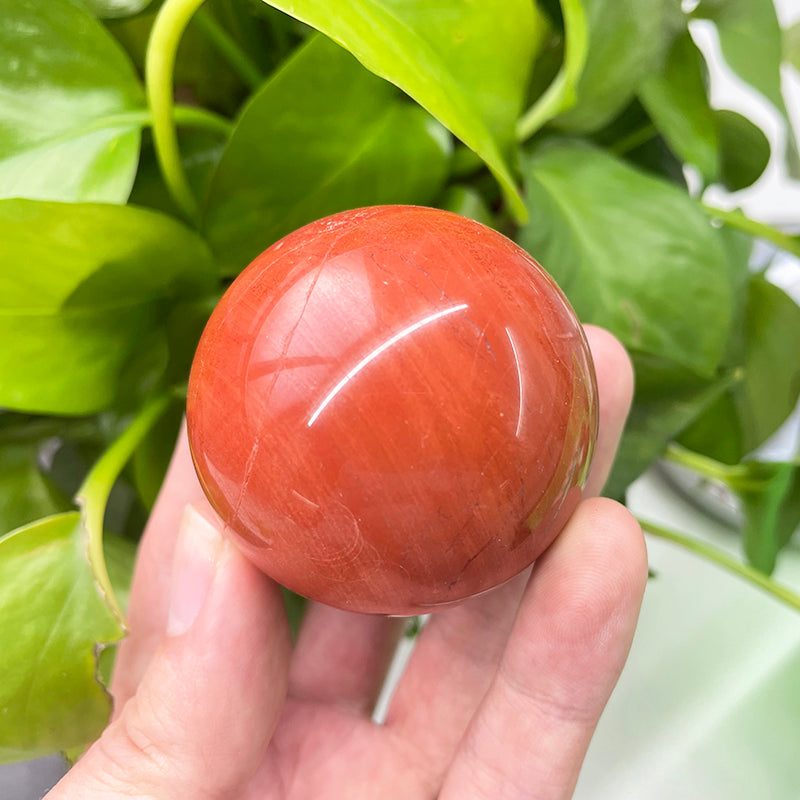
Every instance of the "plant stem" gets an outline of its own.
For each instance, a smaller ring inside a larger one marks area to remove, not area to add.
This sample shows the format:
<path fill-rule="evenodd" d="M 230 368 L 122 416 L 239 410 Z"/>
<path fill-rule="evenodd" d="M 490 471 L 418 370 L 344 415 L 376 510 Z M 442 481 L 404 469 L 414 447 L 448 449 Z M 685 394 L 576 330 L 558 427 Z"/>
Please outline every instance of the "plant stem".
<path fill-rule="evenodd" d="M 610 147 L 611 152 L 618 156 L 622 156 L 630 152 L 655 137 L 658 133 L 657 129 L 651 122 L 631 132 Z"/>
<path fill-rule="evenodd" d="M 576 99 L 576 86 L 585 65 L 588 46 L 588 25 L 582 3 L 578 0 L 561 0 L 561 4 L 566 38 L 564 60 L 558 73 L 550 85 L 534 104 L 518 121 L 516 131 L 518 141 L 525 141 L 535 134 L 542 126 L 574 103 Z"/>
<path fill-rule="evenodd" d="M 746 465 L 727 465 L 705 456 L 671 443 L 664 454 L 667 460 L 690 469 L 708 479 L 728 484 L 733 480 L 746 476 L 748 472 Z"/>
<path fill-rule="evenodd" d="M 786 587 L 777 583 L 762 573 L 744 564 L 733 557 L 715 547 L 662 527 L 653 523 L 639 519 L 639 523 L 643 530 L 654 536 L 674 543 L 739 576 L 800 613 L 800 596 Z"/>
<path fill-rule="evenodd" d="M 108 497 L 120 473 L 140 442 L 169 406 L 173 399 L 171 395 L 160 395 L 144 405 L 128 427 L 103 454 L 92 468 L 75 496 L 75 501 L 81 510 L 88 557 L 97 581 L 109 605 L 120 621 L 124 625 L 124 616 L 115 595 L 107 570 L 103 549 L 103 523 Z"/>
<path fill-rule="evenodd" d="M 181 37 L 193 14 L 205 0 L 166 0 L 159 11 L 153 26 L 148 43 L 145 64 L 145 80 L 147 97 L 153 120 L 153 136 L 156 155 L 166 185 L 175 203 L 188 219 L 196 220 L 198 208 L 181 163 L 175 126 L 173 102 L 173 76 L 176 54 Z"/>
<path fill-rule="evenodd" d="M 204 129 L 227 136 L 232 132 L 233 124 L 226 118 L 200 107 L 180 105 L 173 108 L 173 117 L 177 126 L 197 128 Z M 141 109 L 107 116 L 92 121 L 86 131 L 99 130 L 114 127 L 120 127 L 129 125 L 142 127 L 154 125 L 154 118 L 150 109 Z"/>
<path fill-rule="evenodd" d="M 726 210 L 703 204 L 703 208 L 709 215 L 730 226 L 772 243 L 784 250 L 800 258 L 800 237 L 787 234 L 769 225 L 751 219 L 739 210 Z"/>
<path fill-rule="evenodd" d="M 195 16 L 194 21 L 245 84 L 252 90 L 258 88 L 263 81 L 264 77 L 259 67 L 241 47 L 238 43 L 206 9 L 200 9 Z"/>
<path fill-rule="evenodd" d="M 229 137 L 233 130 L 233 123 L 224 117 L 201 107 L 179 105 L 173 108 L 174 121 L 178 127 L 186 127 L 203 129 Z M 148 109 L 148 124 L 152 125 L 152 115 Z"/>

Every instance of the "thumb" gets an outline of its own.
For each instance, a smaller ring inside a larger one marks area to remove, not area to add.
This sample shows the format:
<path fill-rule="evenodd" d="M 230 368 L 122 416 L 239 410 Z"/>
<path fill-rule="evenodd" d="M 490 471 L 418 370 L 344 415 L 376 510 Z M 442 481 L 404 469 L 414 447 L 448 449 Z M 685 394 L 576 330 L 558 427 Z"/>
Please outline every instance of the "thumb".
<path fill-rule="evenodd" d="M 153 657 L 135 694 L 110 726 L 45 800 L 77 800 L 81 798 L 116 798 L 237 797 L 259 765 L 277 721 L 286 692 L 290 640 L 280 590 L 221 537 L 218 528 L 191 506 L 187 506 L 175 551 L 169 618 L 166 635 Z"/>

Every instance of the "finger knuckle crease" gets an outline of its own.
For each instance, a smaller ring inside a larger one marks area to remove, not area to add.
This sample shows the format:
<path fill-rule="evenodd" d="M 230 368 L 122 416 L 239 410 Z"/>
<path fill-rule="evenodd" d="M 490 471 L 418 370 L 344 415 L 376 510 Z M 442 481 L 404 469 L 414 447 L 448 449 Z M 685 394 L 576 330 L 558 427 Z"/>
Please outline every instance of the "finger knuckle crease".
<path fill-rule="evenodd" d="M 525 680 L 509 669 L 501 667 L 500 674 L 508 692 L 516 705 L 520 700 L 528 707 L 536 710 L 540 713 L 559 722 L 579 725 L 583 727 L 594 724 L 596 715 L 590 703 L 583 698 L 576 696 L 571 696 L 570 692 L 557 689 L 547 689 Z"/>

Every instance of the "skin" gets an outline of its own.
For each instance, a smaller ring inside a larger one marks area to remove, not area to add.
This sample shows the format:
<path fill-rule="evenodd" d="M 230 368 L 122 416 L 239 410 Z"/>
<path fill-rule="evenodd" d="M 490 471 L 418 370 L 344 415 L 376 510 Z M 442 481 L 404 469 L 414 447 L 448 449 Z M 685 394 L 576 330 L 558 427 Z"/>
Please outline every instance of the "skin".
<path fill-rule="evenodd" d="M 182 797 L 247 800 L 434 800 L 561 800 L 571 797 L 593 731 L 624 664 L 630 646 L 647 577 L 647 557 L 640 528 L 626 509 L 613 501 L 597 498 L 611 465 L 632 396 L 632 371 L 622 347 L 606 331 L 586 328 L 597 368 L 600 397 L 600 436 L 585 499 L 557 540 L 531 569 L 496 590 L 433 616 L 424 630 L 392 700 L 384 725 L 373 724 L 370 715 L 401 627 L 398 620 L 351 614 L 312 603 L 294 648 L 290 644 L 279 588 L 251 565 L 215 532 L 218 525 L 197 484 L 183 434 L 141 545 L 129 611 L 130 635 L 120 649 L 113 689 L 116 711 L 106 732 L 48 796 L 48 800 Z M 197 616 L 185 632 L 168 632 L 172 583 L 181 590 L 177 617 L 192 617 L 185 597 L 196 597 Z M 187 503 L 201 512 L 184 516 Z"/>

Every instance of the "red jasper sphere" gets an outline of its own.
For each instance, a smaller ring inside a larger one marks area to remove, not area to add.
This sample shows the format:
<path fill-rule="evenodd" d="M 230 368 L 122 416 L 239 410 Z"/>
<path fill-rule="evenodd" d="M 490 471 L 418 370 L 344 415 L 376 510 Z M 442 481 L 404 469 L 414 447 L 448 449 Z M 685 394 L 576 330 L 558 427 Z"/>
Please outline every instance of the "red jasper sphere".
<path fill-rule="evenodd" d="M 387 206 L 347 211 L 310 224 L 269 247 L 234 282 L 214 312 L 199 343 L 190 378 L 187 411 L 190 444 L 197 472 L 208 498 L 247 556 L 274 580 L 304 596 L 352 611 L 394 614 L 424 613 L 490 589 L 522 571 L 549 545 L 577 505 L 594 447 L 597 422 L 596 384 L 590 354 L 581 326 L 557 285 L 528 254 L 495 230 L 449 212 L 421 207 Z"/>

